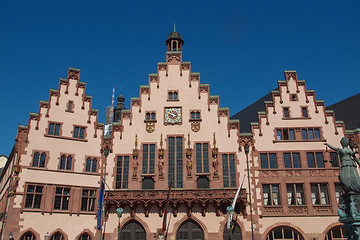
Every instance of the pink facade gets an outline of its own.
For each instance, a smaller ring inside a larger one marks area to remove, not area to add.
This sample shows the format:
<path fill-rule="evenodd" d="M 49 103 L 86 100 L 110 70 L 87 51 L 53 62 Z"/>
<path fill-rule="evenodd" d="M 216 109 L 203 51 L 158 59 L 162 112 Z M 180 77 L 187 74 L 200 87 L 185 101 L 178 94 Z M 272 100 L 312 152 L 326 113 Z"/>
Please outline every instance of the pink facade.
<path fill-rule="evenodd" d="M 91 108 L 92 97 L 85 94 L 86 83 L 80 81 L 80 69 L 69 68 L 67 79 L 60 78 L 58 90 L 50 89 L 49 101 L 40 101 L 39 113 L 30 113 L 28 126 L 19 125 L 15 146 L 1 175 L 1 208 L 3 225 L 1 235 L 5 239 L 11 232 L 15 239 L 43 239 L 48 236 L 52 239 L 98 239 L 102 233 L 96 228 L 96 214 L 101 177 L 106 179 L 106 187 L 102 228 L 105 239 L 116 239 L 118 230 L 117 208 L 124 208 L 120 225 L 122 239 L 155 239 L 160 236 L 168 187 L 172 183 L 174 187 L 169 204 L 167 239 L 226 239 L 231 232 L 225 228 L 228 217 L 226 209 L 231 203 L 237 189 L 247 173 L 246 149 L 250 149 L 249 156 L 251 197 L 246 177 L 233 215 L 234 229 L 234 239 L 256 239 L 346 239 L 334 237 L 343 234 L 338 228 L 337 206 L 341 191 L 338 179 L 339 163 L 335 155 L 324 146 L 325 141 L 335 146 L 346 133 L 344 124 L 335 120 L 334 112 L 326 111 L 324 102 L 316 99 L 314 91 L 307 90 L 305 81 L 297 79 L 296 71 L 285 71 L 285 81 L 278 81 L 278 89 L 272 92 L 272 101 L 265 101 L 265 112 L 258 112 L 258 122 L 251 123 L 251 134 L 239 133 L 239 120 L 230 120 L 228 108 L 220 107 L 219 97 L 210 95 L 209 85 L 200 83 L 200 74 L 191 72 L 191 63 L 183 61 L 182 50 L 183 41 L 179 33 L 173 31 L 167 41 L 166 62 L 157 63 L 157 73 L 149 75 L 148 85 L 140 87 L 139 97 L 131 98 L 130 109 L 121 111 L 121 121 L 113 123 L 111 135 L 104 137 L 104 124 L 98 122 L 98 111 Z M 350 131 L 347 135 L 359 142 L 359 131 Z"/>

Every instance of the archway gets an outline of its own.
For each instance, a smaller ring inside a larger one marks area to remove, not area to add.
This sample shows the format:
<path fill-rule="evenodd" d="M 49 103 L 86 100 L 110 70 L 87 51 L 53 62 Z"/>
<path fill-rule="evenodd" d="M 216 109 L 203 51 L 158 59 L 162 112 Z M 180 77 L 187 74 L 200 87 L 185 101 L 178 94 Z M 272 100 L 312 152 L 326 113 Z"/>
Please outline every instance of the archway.
<path fill-rule="evenodd" d="M 231 232 L 232 234 L 232 239 L 235 240 L 242 240 L 242 232 L 240 227 L 236 222 L 235 225 L 234 225 L 229 229 L 228 230 L 226 226 L 224 227 L 223 236 L 223 240 L 230 240 L 231 238 Z"/>
<path fill-rule="evenodd" d="M 146 240 L 146 233 L 143 227 L 137 221 L 133 220 L 132 220 L 125 225 L 121 231 L 120 239 L 137 240 Z"/>
<path fill-rule="evenodd" d="M 20 240 L 36 240 L 36 238 L 34 234 L 30 231 L 27 232 L 21 236 Z"/>
<path fill-rule="evenodd" d="M 271 230 L 268 234 L 266 238 L 266 240 L 304 240 L 304 239 L 299 232 L 292 228 L 287 226 L 280 226 Z"/>
<path fill-rule="evenodd" d="M 344 232 L 343 228 L 341 226 L 338 226 L 331 228 L 327 233 L 325 237 L 325 240 L 347 240 L 347 237 L 343 236 L 345 235 Z"/>
<path fill-rule="evenodd" d="M 199 225 L 197 223 L 190 219 L 191 220 L 188 220 L 183 223 L 182 224 L 178 230 L 176 236 L 176 240 L 204 240 L 204 235 L 203 231 Z"/>

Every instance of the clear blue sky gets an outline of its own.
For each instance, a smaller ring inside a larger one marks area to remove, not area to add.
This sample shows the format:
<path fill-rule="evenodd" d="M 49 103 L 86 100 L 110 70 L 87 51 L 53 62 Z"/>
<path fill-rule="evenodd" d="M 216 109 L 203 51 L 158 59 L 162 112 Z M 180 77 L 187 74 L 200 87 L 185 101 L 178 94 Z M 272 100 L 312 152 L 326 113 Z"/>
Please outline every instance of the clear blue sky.
<path fill-rule="evenodd" d="M 177 31 L 181 33 L 184 40 L 183 60 L 192 62 L 192 72 L 201 72 L 201 83 L 210 83 L 210 95 L 220 95 L 220 106 L 230 108 L 231 116 L 278 86 L 276 80 L 283 80 L 283 70 L 297 70 L 299 79 L 306 80 L 308 89 L 315 89 L 317 99 L 324 99 L 327 106 L 346 98 L 359 93 L 360 37 L 360 0 L 334 1 L 166 1 L 75 1 L 24 1 L 2 0 L 0 4 L 0 80 L 1 85 L 0 102 L 1 115 L 0 122 L 0 154 L 10 154 L 16 135 L 18 123 L 28 124 L 28 112 L 38 112 L 39 100 L 48 100 L 50 88 L 58 88 L 58 77 L 66 77 L 69 66 L 81 69 L 81 81 L 87 82 L 87 94 L 93 96 L 93 107 L 100 110 L 100 120 L 104 123 L 105 107 L 111 104 L 112 87 L 116 86 L 116 98 L 122 85 L 128 109 L 130 98 L 139 96 L 139 86 L 148 84 L 148 74 L 157 72 L 157 62 L 165 61 L 165 41 L 175 22 Z"/>

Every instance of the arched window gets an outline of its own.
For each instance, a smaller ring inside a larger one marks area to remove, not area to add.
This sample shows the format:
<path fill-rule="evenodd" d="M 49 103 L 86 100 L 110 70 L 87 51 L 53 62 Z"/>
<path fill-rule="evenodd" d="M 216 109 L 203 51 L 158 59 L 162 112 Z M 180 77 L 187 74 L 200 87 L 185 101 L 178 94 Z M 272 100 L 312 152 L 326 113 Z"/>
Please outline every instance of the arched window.
<path fill-rule="evenodd" d="M 91 240 L 91 238 L 88 233 L 83 233 L 79 238 L 79 240 Z"/>
<path fill-rule="evenodd" d="M 58 233 L 53 234 L 50 239 L 53 240 L 64 240 L 65 239 L 63 235 L 61 233 L 57 232 Z"/>
<path fill-rule="evenodd" d="M 143 227 L 136 221 L 129 221 L 131 222 L 127 223 L 121 231 L 120 239 L 135 240 L 146 240 L 146 233 Z"/>
<path fill-rule="evenodd" d="M 20 239 L 21 240 L 36 240 L 36 238 L 34 234 L 31 232 L 29 231 L 24 234 L 23 235 Z"/>
<path fill-rule="evenodd" d="M 338 227 L 335 227 L 329 230 L 325 237 L 325 240 L 344 240 L 348 239 L 344 236 L 344 231 L 342 227 L 340 226 L 336 226 Z"/>
<path fill-rule="evenodd" d="M 294 229 L 289 227 L 281 226 L 282 227 L 278 227 L 270 231 L 268 235 L 267 236 L 266 240 L 286 240 L 290 239 L 295 240 L 303 240 L 304 238 Z"/>
<path fill-rule="evenodd" d="M 242 240 L 241 228 L 240 227 L 236 222 L 235 225 L 231 226 L 232 227 L 230 229 L 227 229 L 226 224 L 223 232 L 223 240 L 232 240 L 230 239 Z M 232 239 L 231 237 L 232 235 Z"/>
<path fill-rule="evenodd" d="M 192 220 L 187 220 L 181 225 L 176 235 L 176 240 L 204 240 L 204 235 L 203 231 L 199 225 L 195 222 Z"/>

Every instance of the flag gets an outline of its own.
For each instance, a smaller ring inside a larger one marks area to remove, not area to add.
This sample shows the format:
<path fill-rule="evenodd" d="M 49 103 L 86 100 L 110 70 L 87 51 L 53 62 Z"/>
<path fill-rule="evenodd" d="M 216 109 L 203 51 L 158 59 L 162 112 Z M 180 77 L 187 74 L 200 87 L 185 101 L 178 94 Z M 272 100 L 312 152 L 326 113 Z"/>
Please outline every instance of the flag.
<path fill-rule="evenodd" d="M 101 181 L 100 191 L 99 194 L 98 202 L 97 219 L 97 229 L 100 230 L 101 228 L 102 209 L 103 205 L 104 194 L 105 184 L 104 186 L 104 181 Z"/>
<path fill-rule="evenodd" d="M 242 186 L 246 175 L 245 174 L 241 184 L 238 189 L 234 198 L 232 205 L 232 209 L 235 210 L 236 201 L 237 199 Z M 232 211 L 229 215 L 229 216 L 227 224 L 227 229 L 231 228 L 230 227 L 230 224 L 232 219 L 232 215 L 233 213 Z"/>
<path fill-rule="evenodd" d="M 168 192 L 167 200 L 165 205 L 164 214 L 162 228 L 162 229 L 163 234 L 166 230 L 166 222 L 167 214 L 169 199 L 170 195 L 173 182 L 172 179 L 171 181 Z"/>

